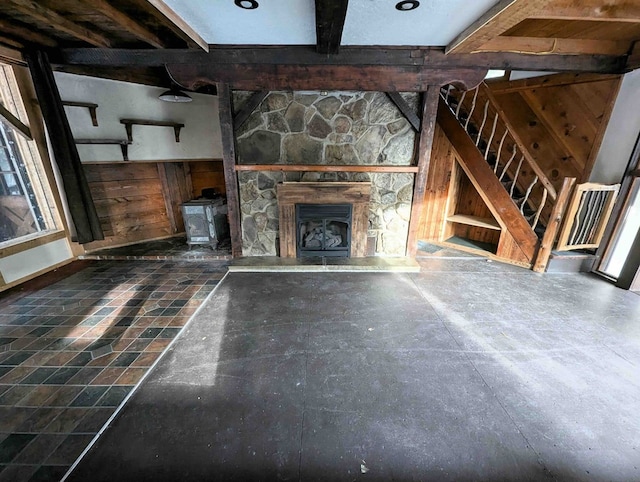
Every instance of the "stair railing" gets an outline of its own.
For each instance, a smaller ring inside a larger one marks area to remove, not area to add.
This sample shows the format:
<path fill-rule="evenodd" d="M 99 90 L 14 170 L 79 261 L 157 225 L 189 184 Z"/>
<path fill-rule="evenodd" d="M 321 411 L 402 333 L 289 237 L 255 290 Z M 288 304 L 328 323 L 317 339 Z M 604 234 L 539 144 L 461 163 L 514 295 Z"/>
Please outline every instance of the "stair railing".
<path fill-rule="evenodd" d="M 443 88 L 441 94 L 444 100 L 465 130 L 470 136 L 501 182 L 534 231 L 542 220 L 545 225 L 552 209 L 547 204 L 548 200 L 555 202 L 557 195 L 555 188 L 544 172 L 523 146 L 522 142 L 488 89 L 482 82 L 478 87 L 469 91 L 461 91 L 451 85 Z M 542 219 L 545 213 L 547 219 Z"/>

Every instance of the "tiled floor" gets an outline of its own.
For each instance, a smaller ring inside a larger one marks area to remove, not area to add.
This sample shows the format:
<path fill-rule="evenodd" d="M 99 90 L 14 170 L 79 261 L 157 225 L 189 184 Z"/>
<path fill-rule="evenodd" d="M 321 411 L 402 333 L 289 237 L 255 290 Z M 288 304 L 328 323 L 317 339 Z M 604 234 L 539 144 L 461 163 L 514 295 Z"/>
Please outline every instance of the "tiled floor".
<path fill-rule="evenodd" d="M 0 305 L 0 481 L 59 480 L 120 404 L 166 348 L 226 272 L 225 264 L 213 262 L 95 261 L 87 268 L 72 276 L 26 296 L 5 299 Z"/>
<path fill-rule="evenodd" d="M 91 252 L 82 256 L 82 259 L 125 260 L 231 260 L 231 248 L 229 239 L 222 240 L 215 251 L 209 245 L 195 245 L 190 248 L 184 235 L 179 235 L 174 237 L 160 240 L 149 241 L 116 248 L 107 248 Z"/>

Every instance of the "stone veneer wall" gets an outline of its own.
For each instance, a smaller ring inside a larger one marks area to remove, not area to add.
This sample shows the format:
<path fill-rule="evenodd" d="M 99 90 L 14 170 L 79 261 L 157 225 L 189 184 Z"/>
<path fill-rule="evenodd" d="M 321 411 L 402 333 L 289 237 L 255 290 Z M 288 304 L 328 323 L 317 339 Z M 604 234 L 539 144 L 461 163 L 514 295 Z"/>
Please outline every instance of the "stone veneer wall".
<path fill-rule="evenodd" d="M 344 92 L 320 93 L 303 93 L 271 92 L 237 132 L 238 164 L 357 165 L 410 165 L 413 159 L 416 133 L 385 93 Z M 414 175 L 406 173 L 293 172 L 263 171 L 242 171 L 238 173 L 242 222 L 243 254 L 247 256 L 277 255 L 278 215 L 275 186 L 279 182 L 320 181 L 370 181 L 372 186 L 368 235 L 376 237 L 376 254 L 402 257 L 405 253 L 413 189 Z M 233 95 L 237 112 L 250 93 L 238 92 Z M 417 112 L 418 94 L 407 93 L 402 96 Z"/>

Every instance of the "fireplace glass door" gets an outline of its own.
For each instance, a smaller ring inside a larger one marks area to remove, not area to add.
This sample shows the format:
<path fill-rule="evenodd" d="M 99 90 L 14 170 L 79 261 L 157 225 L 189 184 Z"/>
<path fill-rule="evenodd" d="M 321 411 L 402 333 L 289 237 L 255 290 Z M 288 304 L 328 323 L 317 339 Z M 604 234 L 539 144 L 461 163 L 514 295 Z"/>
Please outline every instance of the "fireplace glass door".
<path fill-rule="evenodd" d="M 351 204 L 296 204 L 297 230 L 297 257 L 320 256 L 328 256 L 349 257 L 350 253 L 352 208 Z"/>

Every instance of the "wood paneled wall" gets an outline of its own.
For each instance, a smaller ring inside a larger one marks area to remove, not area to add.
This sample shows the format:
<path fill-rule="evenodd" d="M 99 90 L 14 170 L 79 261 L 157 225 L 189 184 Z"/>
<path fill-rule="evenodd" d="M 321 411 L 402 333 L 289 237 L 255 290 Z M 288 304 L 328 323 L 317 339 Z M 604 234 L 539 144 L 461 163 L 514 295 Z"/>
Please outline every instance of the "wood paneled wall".
<path fill-rule="evenodd" d="M 452 180 L 453 168 L 456 154 L 451 144 L 440 127 L 436 125 L 433 143 L 433 147 L 425 191 L 424 204 L 425 213 L 422 219 L 422 225 L 420 231 L 419 239 L 427 241 L 438 241 L 442 239 L 445 222 L 447 216 L 449 191 L 452 187 Z"/>
<path fill-rule="evenodd" d="M 225 184 L 223 164 L 220 159 L 215 161 L 208 161 L 190 162 L 189 167 L 191 175 L 192 189 L 192 195 L 194 199 L 202 195 L 202 189 L 209 188 L 213 188 L 221 194 L 225 194 Z"/>
<path fill-rule="evenodd" d="M 221 161 L 212 161 L 104 163 L 85 164 L 84 168 L 105 236 L 105 240 L 93 242 L 84 246 L 87 251 L 108 247 L 125 245 L 142 241 L 166 237 L 185 231 L 180 206 L 183 202 L 200 197 L 203 188 L 214 188 L 221 193 L 225 192 L 224 176 Z"/>
<path fill-rule="evenodd" d="M 572 84 L 552 85 L 539 84 L 515 89 L 504 89 L 502 84 L 495 88 L 490 85 L 498 102 L 524 142 L 529 151 L 553 183 L 557 190 L 562 186 L 563 177 L 577 177 L 580 183 L 588 179 L 597 155 L 620 85 L 620 77 L 609 77 L 604 80 L 597 80 Z"/>

